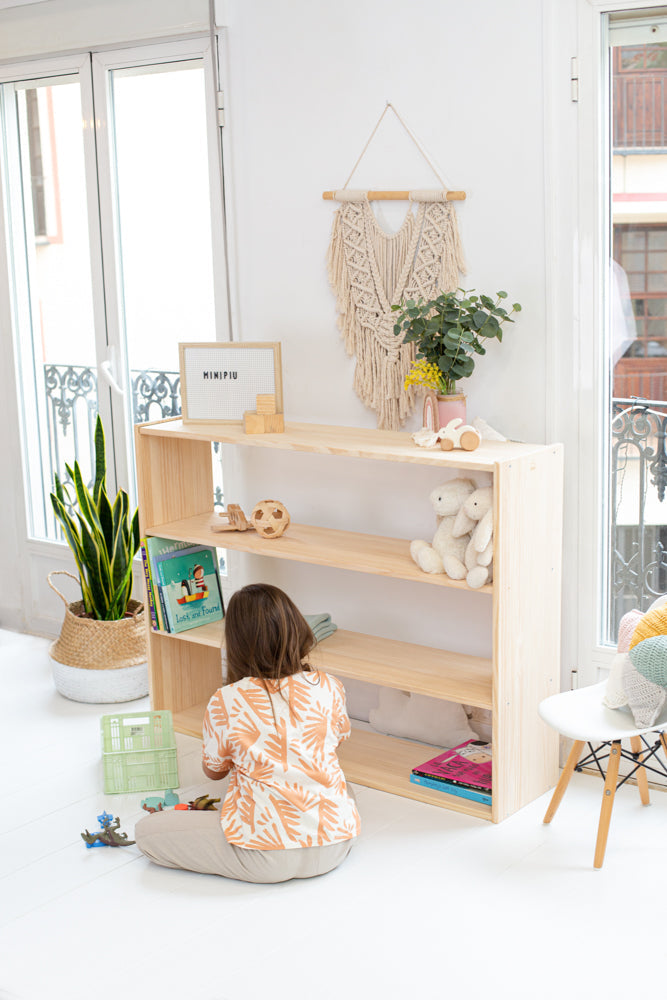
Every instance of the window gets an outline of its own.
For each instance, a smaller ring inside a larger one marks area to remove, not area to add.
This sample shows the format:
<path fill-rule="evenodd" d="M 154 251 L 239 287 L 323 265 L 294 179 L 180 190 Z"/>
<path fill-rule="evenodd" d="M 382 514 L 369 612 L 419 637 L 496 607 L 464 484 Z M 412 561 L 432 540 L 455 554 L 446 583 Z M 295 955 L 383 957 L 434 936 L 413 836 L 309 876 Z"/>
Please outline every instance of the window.
<path fill-rule="evenodd" d="M 610 179 L 609 243 L 612 259 L 609 274 L 609 328 L 608 345 L 610 401 L 607 429 L 607 513 L 605 567 L 606 599 L 601 627 L 601 642 L 615 645 L 620 617 L 634 606 L 645 611 L 657 595 L 667 590 L 667 61 L 667 43 L 648 40 L 658 33 L 655 20 L 615 23 L 612 18 L 609 31 L 611 76 L 609 101 L 610 137 L 607 163 Z M 647 36 L 640 44 L 624 45 L 629 30 Z"/>
<path fill-rule="evenodd" d="M 22 424 L 28 534 L 31 539 L 57 541 L 62 538 L 48 499 L 56 474 L 67 483 L 66 466 L 77 457 L 85 474 L 91 475 L 95 416 L 100 412 L 106 429 L 110 484 L 128 489 L 135 504 L 133 424 L 180 414 L 178 341 L 212 340 L 228 335 L 220 154 L 210 38 L 45 61 L 18 68 L 0 67 L 0 165 L 8 236 L 10 284 Z M 217 493 L 222 492 L 219 461 L 215 466 Z"/>

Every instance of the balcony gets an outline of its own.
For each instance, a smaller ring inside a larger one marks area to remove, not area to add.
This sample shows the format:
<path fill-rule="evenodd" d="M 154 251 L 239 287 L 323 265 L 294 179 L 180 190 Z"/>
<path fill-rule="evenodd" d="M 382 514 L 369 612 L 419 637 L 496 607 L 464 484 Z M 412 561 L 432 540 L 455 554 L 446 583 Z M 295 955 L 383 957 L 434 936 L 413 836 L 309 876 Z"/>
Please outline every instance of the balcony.
<path fill-rule="evenodd" d="M 44 479 L 51 489 L 56 471 L 64 485 L 71 483 L 65 467 L 77 458 L 83 470 L 94 470 L 94 427 L 97 414 L 97 376 L 95 368 L 81 366 L 48 364 L 44 366 L 44 377 L 46 408 L 46 421 L 48 428 L 48 470 Z M 131 383 L 132 417 L 134 424 L 180 416 L 181 411 L 180 373 L 152 370 L 130 372 Z M 224 508 L 221 467 L 219 461 L 214 464 L 214 508 Z M 47 521 L 49 537 L 55 540 L 62 540 L 60 529 L 51 513 L 49 503 Z M 217 442 L 213 445 L 214 455 L 220 458 L 220 446 Z"/>
<path fill-rule="evenodd" d="M 667 507 L 665 503 L 667 488 L 667 402 L 633 398 L 624 399 L 614 398 L 612 406 L 609 507 L 609 603 L 606 641 L 615 643 L 620 618 L 629 610 L 637 608 L 645 611 L 657 596 L 667 591 Z"/>

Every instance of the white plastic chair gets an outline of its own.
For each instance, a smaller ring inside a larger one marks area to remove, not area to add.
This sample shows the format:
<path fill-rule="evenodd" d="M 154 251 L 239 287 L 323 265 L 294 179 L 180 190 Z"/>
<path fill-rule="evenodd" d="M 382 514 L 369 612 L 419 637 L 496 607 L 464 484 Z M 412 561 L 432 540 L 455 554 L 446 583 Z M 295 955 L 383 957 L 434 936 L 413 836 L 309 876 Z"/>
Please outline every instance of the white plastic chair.
<path fill-rule="evenodd" d="M 665 711 L 650 728 L 637 728 L 629 709 L 606 709 L 602 700 L 608 682 L 604 681 L 595 685 L 554 695 L 542 701 L 538 713 L 547 724 L 574 742 L 544 818 L 543 823 L 550 823 L 559 806 L 574 770 L 594 762 L 605 779 L 594 859 L 594 867 L 599 870 L 603 865 L 614 798 L 618 787 L 630 778 L 636 777 L 642 804 L 649 805 L 648 771 L 663 775 L 667 774 L 667 767 L 656 755 L 660 748 L 667 756 L 667 719 Z M 635 766 L 618 782 L 619 767 L 622 756 Z M 631 753 L 622 748 L 621 741 L 629 738 Z M 582 749 L 587 742 L 590 752 L 581 759 Z M 651 744 L 647 737 L 653 733 L 657 739 Z M 602 765 L 607 759 L 606 777 Z"/>

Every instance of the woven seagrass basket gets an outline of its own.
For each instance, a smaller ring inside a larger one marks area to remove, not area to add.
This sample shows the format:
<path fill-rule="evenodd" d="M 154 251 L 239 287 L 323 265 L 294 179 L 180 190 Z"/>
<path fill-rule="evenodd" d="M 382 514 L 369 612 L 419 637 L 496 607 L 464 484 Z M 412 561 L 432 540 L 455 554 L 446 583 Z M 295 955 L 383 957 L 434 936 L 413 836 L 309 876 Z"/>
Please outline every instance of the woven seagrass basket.
<path fill-rule="evenodd" d="M 148 683 L 145 617 L 143 604 L 134 600 L 129 602 L 127 618 L 115 621 L 100 621 L 81 616 L 84 612 L 83 600 L 69 602 L 52 581 L 52 577 L 59 575 L 67 576 L 79 583 L 78 578 L 65 571 L 54 571 L 47 576 L 48 584 L 65 604 L 65 615 L 60 635 L 50 648 L 49 652 L 53 662 L 54 680 L 58 691 L 69 699 L 86 702 L 120 702 L 142 697 L 148 693 Z"/>

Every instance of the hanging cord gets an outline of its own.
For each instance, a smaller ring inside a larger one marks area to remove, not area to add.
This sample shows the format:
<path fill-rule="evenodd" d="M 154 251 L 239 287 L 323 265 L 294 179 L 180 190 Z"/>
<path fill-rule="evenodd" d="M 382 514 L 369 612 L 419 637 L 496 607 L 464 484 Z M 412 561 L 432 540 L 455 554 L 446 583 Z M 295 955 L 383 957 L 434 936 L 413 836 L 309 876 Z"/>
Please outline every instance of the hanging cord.
<path fill-rule="evenodd" d="M 419 141 L 390 101 L 386 101 L 386 105 L 353 168 L 345 182 L 341 190 L 345 190 L 376 133 L 384 117 L 389 109 L 393 111 L 397 118 L 417 147 L 420 152 L 435 174 L 446 192 L 447 186 L 442 178 L 433 162 L 428 155 Z"/>

